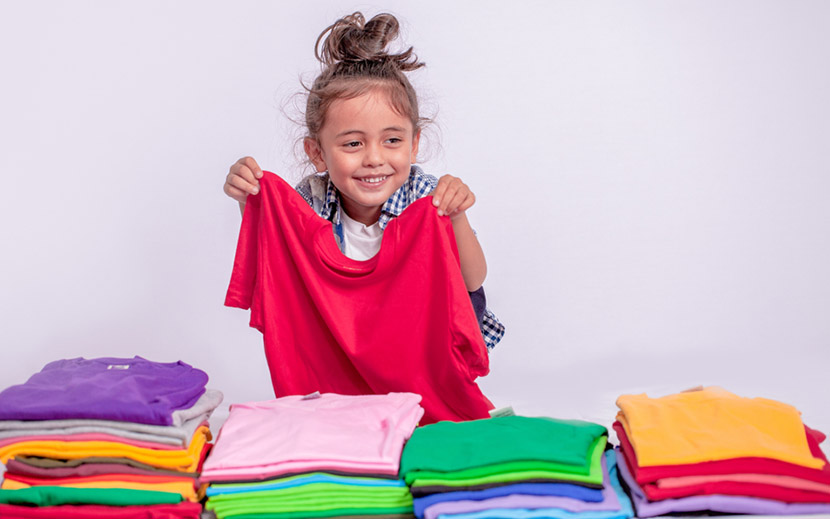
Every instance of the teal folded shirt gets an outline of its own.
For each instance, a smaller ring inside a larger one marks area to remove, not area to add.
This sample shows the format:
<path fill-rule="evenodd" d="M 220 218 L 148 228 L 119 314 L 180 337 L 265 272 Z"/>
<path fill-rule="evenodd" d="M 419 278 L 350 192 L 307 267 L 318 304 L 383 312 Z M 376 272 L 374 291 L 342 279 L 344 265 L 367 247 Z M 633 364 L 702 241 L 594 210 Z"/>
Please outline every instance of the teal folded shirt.
<path fill-rule="evenodd" d="M 20 505 L 49 506 L 83 504 L 93 504 L 115 506 L 147 505 L 162 504 L 174 504 L 183 501 L 181 494 L 168 492 L 151 491 L 130 489 L 106 488 L 80 488 L 53 486 L 34 486 L 28 488 L 11 490 L 5 489 L 0 489 L 0 503 Z"/>

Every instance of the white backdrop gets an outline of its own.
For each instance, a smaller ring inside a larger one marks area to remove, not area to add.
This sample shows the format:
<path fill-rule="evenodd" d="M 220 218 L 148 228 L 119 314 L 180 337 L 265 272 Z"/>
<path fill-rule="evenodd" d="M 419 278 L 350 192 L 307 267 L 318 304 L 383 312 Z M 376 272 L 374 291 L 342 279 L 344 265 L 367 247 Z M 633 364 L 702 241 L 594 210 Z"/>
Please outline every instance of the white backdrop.
<path fill-rule="evenodd" d="M 412 77 L 436 121 L 426 143 L 424 168 L 435 174 L 452 173 L 466 180 L 479 199 L 469 213 L 489 260 L 487 288 L 490 305 L 507 326 L 507 335 L 491 356 L 491 374 L 480 382 L 496 405 L 513 405 L 517 412 L 612 422 L 617 395 L 637 391 L 658 396 L 699 384 L 717 384 L 743 395 L 772 397 L 798 406 L 808 424 L 830 432 L 827 384 L 830 337 L 830 3 L 818 1 L 638 2 L 506 2 L 391 1 L 382 5 L 335 2 L 4 2 L 0 3 L 0 161 L 4 194 L 0 210 L 1 387 L 20 383 L 50 360 L 79 356 L 141 356 L 160 361 L 184 360 L 206 370 L 229 403 L 273 397 L 259 332 L 247 327 L 248 312 L 222 307 L 241 219 L 236 204 L 221 192 L 229 164 L 248 153 L 292 181 L 302 174 L 293 146 L 299 131 L 282 112 L 293 93 L 318 70 L 311 50 L 319 32 L 339 16 L 360 8 L 370 15 L 386 9 L 401 17 L 406 40 L 429 66 Z"/>

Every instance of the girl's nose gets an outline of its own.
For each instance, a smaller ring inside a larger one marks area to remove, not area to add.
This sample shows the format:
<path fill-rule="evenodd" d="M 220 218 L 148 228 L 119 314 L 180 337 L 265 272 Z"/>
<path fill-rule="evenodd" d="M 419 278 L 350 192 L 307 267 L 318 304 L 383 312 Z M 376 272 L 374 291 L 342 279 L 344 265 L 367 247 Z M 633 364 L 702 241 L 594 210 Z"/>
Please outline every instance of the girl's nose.
<path fill-rule="evenodd" d="M 381 146 L 374 144 L 368 144 L 365 149 L 366 149 L 364 156 L 364 166 L 369 167 L 376 167 L 384 164 L 384 159 L 383 150 Z"/>

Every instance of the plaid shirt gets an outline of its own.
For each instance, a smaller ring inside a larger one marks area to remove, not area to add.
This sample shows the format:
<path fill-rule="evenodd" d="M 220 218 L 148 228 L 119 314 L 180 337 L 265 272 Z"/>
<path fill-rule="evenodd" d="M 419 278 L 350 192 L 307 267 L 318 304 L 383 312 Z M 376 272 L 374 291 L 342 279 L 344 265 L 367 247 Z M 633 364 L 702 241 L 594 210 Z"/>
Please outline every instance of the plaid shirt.
<path fill-rule="evenodd" d="M 335 236 L 338 245 L 342 251 L 344 247 L 343 231 L 340 215 L 341 208 L 339 194 L 336 188 L 329 178 L 328 173 L 319 173 L 305 178 L 296 186 L 296 190 L 321 217 L 332 222 Z M 437 185 L 437 178 L 424 172 L 420 167 L 413 165 L 408 180 L 383 204 L 378 224 L 383 230 L 390 220 L 398 216 L 412 202 L 430 194 Z M 505 330 L 504 326 L 490 310 L 485 307 L 483 319 L 481 323 L 481 330 L 487 349 L 491 351 L 503 337 Z"/>

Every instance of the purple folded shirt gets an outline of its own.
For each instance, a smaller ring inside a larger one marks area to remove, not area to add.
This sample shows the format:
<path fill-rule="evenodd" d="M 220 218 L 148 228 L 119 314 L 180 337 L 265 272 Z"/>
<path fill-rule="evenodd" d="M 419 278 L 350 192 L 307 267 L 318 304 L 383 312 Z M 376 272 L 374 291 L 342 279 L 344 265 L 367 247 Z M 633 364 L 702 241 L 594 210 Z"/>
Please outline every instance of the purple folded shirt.
<path fill-rule="evenodd" d="M 23 384 L 9 387 L 0 393 L 0 420 L 100 419 L 157 425 L 173 425 L 172 411 L 191 408 L 205 391 L 208 375 L 184 362 L 166 363 L 153 362 L 137 356 L 133 358 L 105 358 L 89 359 L 79 358 L 59 360 L 50 363 Z"/>
<path fill-rule="evenodd" d="M 419 519 L 423 517 L 426 508 L 435 504 L 450 501 L 477 501 L 516 494 L 540 496 L 551 496 L 566 497 L 583 501 L 598 502 L 603 500 L 602 490 L 569 483 L 519 483 L 503 485 L 476 491 L 462 491 L 437 493 L 413 498 L 414 515 Z"/>
<path fill-rule="evenodd" d="M 637 517 L 651 517 L 678 512 L 697 512 L 706 511 L 736 514 L 776 515 L 792 515 L 830 513 L 830 505 L 814 503 L 788 503 L 775 500 L 751 497 L 715 494 L 709 495 L 699 495 L 687 497 L 650 501 L 645 497 L 645 493 L 630 473 L 623 455 L 616 449 L 619 472 L 623 481 L 628 488 L 635 508 Z"/>

